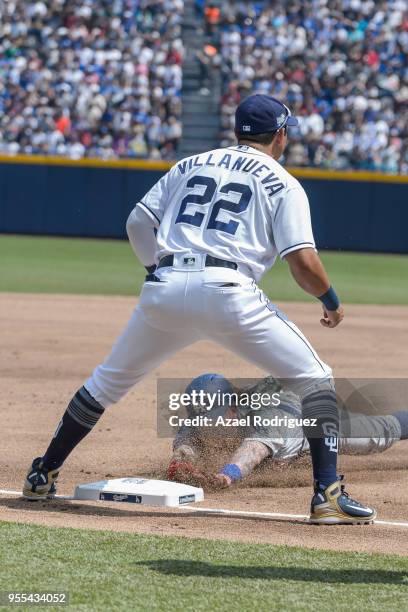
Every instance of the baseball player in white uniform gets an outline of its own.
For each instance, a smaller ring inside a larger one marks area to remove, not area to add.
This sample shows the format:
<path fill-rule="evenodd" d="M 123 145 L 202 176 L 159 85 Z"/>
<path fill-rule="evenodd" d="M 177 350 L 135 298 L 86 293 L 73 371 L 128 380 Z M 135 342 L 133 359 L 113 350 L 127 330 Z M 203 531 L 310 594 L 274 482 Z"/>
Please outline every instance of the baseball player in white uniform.
<path fill-rule="evenodd" d="M 301 397 L 305 436 L 309 442 L 313 465 L 314 489 L 311 505 L 311 521 L 318 523 L 370 523 L 375 517 L 376 511 L 349 498 L 336 472 L 338 415 L 331 370 L 320 358 L 299 329 L 273 305 L 256 284 L 279 256 L 288 263 L 293 277 L 304 290 L 320 299 L 323 305 L 322 325 L 329 329 L 338 325 L 343 317 L 343 309 L 315 249 L 307 196 L 299 182 L 277 162 L 286 147 L 288 127 L 298 124 L 286 106 L 272 97 L 256 94 L 245 99 L 235 111 L 237 145 L 192 156 L 176 163 L 136 205 L 127 222 L 127 229 L 132 248 L 149 271 L 137 306 L 127 326 L 103 364 L 99 365 L 70 402 L 46 453 L 33 461 L 24 486 L 23 495 L 32 500 L 54 495 L 59 468 L 72 450 L 93 427 L 107 407 L 117 402 L 144 376 L 175 352 L 201 339 L 213 340 L 276 377 L 287 380 L 287 387 Z"/>

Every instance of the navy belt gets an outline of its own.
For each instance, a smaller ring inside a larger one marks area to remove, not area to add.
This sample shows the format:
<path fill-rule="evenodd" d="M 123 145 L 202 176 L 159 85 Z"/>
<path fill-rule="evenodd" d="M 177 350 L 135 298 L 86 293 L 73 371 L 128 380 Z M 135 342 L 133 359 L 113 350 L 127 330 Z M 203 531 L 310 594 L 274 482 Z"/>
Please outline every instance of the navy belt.
<path fill-rule="evenodd" d="M 221 267 L 230 268 L 236 270 L 238 269 L 238 265 L 234 262 L 217 258 L 207 254 L 205 261 L 205 267 Z M 169 267 L 173 266 L 174 259 L 174 255 L 168 255 L 159 260 L 157 268 L 165 267 Z M 193 255 L 191 256 L 186 255 L 185 259 L 187 260 L 191 257 L 195 257 Z"/>

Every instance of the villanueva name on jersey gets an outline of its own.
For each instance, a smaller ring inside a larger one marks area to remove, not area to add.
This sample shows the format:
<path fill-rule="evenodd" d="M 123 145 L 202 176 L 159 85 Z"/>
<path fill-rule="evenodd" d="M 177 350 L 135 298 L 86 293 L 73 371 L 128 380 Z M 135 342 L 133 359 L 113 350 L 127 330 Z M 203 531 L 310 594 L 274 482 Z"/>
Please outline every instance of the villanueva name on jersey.
<path fill-rule="evenodd" d="M 273 196 L 285 187 L 276 173 L 272 171 L 270 167 L 260 161 L 247 156 L 237 155 L 226 153 L 217 161 L 213 152 L 205 155 L 198 155 L 178 163 L 177 167 L 181 175 L 183 175 L 192 170 L 199 167 L 218 167 L 250 174 L 261 179 L 261 183 L 265 188 L 269 196 Z"/>

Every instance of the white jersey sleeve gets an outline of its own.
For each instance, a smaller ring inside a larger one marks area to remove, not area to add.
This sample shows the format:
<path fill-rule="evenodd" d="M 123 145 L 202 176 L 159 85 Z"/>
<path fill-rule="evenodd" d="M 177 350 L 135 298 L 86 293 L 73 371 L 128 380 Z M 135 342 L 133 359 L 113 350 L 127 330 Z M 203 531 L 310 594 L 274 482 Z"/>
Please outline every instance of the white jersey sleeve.
<path fill-rule="evenodd" d="M 151 218 L 154 223 L 156 228 L 158 228 L 163 218 L 164 213 L 169 200 L 168 184 L 170 171 L 169 171 L 157 182 L 153 186 L 136 205 L 141 207 L 144 211 Z"/>
<path fill-rule="evenodd" d="M 157 247 L 157 242 L 155 234 L 155 220 L 144 210 L 142 206 L 135 206 L 129 216 L 126 224 L 126 228 L 130 244 L 137 258 L 141 261 L 144 266 L 150 266 L 154 264 Z"/>
<path fill-rule="evenodd" d="M 279 254 L 282 259 L 291 252 L 304 248 L 310 247 L 315 248 L 315 244 L 311 222 L 310 210 L 307 196 L 302 187 L 299 185 L 291 188 L 282 194 L 276 205 L 275 211 L 273 211 L 272 226 L 274 241 Z"/>

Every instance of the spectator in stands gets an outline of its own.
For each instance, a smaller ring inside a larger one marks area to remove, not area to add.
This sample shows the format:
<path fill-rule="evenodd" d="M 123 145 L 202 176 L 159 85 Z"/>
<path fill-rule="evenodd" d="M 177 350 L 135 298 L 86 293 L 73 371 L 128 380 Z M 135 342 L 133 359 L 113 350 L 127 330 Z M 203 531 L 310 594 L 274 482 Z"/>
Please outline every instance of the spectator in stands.
<path fill-rule="evenodd" d="M 215 70 L 219 69 L 220 56 L 216 47 L 210 44 L 205 44 L 202 50 L 196 50 L 195 56 L 200 68 L 199 80 L 200 92 L 203 95 L 210 95 Z"/>
<path fill-rule="evenodd" d="M 183 48 L 181 38 L 182 0 L 39 0 L 35 2 L 24 0 L 9 0 L 0 4 L 0 152 L 14 154 L 19 153 L 61 155 L 77 159 L 88 155 L 107 158 L 124 157 L 175 158 L 181 133 L 181 96 Z"/>
<path fill-rule="evenodd" d="M 211 2 L 205 6 L 204 12 L 205 22 L 205 31 L 207 36 L 211 37 L 213 36 L 220 21 L 221 10 L 217 4 Z"/>
<path fill-rule="evenodd" d="M 291 131 L 290 144 L 287 149 L 286 162 L 291 165 L 328 167 L 336 169 L 363 169 L 405 174 L 408 168 L 408 7 L 405 0 L 296 0 L 267 2 L 226 0 L 222 5 L 220 32 L 224 89 L 222 101 L 222 145 L 233 143 L 233 110 L 242 97 L 255 91 L 267 93 L 286 100 L 300 120 L 299 128 Z"/>

